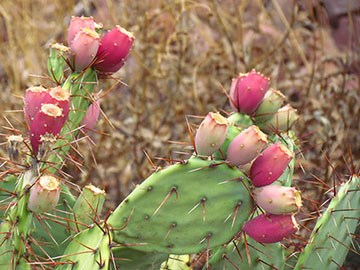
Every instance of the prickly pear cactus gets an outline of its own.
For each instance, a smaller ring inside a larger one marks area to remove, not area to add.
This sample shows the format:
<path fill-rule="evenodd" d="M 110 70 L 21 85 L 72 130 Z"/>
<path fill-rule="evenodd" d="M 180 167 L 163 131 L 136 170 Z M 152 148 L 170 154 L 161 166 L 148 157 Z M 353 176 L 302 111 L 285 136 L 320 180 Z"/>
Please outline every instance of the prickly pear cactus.
<path fill-rule="evenodd" d="M 115 242 L 125 245 L 130 245 L 133 249 L 150 252 L 155 252 L 174 254 L 196 253 L 205 249 L 220 245 L 232 239 L 236 232 L 240 230 L 243 224 L 249 217 L 253 208 L 247 177 L 239 170 L 218 162 L 206 160 L 194 157 L 181 164 L 176 164 L 154 173 L 140 185 L 124 200 L 107 221 L 108 225 L 113 229 Z"/>
<path fill-rule="evenodd" d="M 94 100 L 99 83 L 98 78 L 106 78 L 121 68 L 133 45 L 134 36 L 118 25 L 106 33 L 91 17 L 72 17 L 68 33 L 68 47 L 57 44 L 51 46 L 48 62 L 48 71 L 55 87 L 34 86 L 28 89 L 24 97 L 25 120 L 30 134 L 9 136 L 8 140 L 9 168 L 4 171 L 0 183 L 0 269 L 61 269 L 179 270 L 274 269 L 336 269 L 342 265 L 348 251 L 357 249 L 353 239 L 359 216 L 359 176 L 355 175 L 341 186 L 317 222 L 308 242 L 302 251 L 293 253 L 279 242 L 289 237 L 298 230 L 295 216 L 302 206 L 300 191 L 292 187 L 295 163 L 295 153 L 299 151 L 296 137 L 291 128 L 299 117 L 280 92 L 270 88 L 270 79 L 253 70 L 233 80 L 229 93 L 230 105 L 234 111 L 227 119 L 218 112 L 209 112 L 194 135 L 194 153 L 189 159 L 157 170 L 141 184 L 112 212 L 105 218 L 101 215 L 106 193 L 93 185 L 83 188 L 79 196 L 74 195 L 65 183 L 69 182 L 68 174 L 62 171 L 65 162 L 72 160 L 69 154 L 74 142 L 80 136 L 79 129 L 93 127 L 100 110 L 98 100 Z M 83 120 L 93 103 L 96 107 L 88 124 Z"/>
<path fill-rule="evenodd" d="M 328 207 L 318 220 L 305 248 L 299 257 L 294 269 L 298 270 L 303 269 L 339 269 L 343 264 L 349 250 L 356 250 L 356 244 L 353 236 L 358 224 L 358 220 L 360 216 L 360 177 L 354 174 L 349 181 L 340 186 L 335 197 L 331 201 Z"/>
<path fill-rule="evenodd" d="M 285 249 L 280 243 L 269 244 L 263 245 L 249 238 L 245 238 L 241 237 L 241 238 L 215 250 L 213 254 L 210 258 L 208 264 L 204 266 L 204 270 L 208 269 L 217 270 L 246 269 L 262 270 L 269 269 L 278 269 L 280 270 L 284 268 L 285 260 Z"/>

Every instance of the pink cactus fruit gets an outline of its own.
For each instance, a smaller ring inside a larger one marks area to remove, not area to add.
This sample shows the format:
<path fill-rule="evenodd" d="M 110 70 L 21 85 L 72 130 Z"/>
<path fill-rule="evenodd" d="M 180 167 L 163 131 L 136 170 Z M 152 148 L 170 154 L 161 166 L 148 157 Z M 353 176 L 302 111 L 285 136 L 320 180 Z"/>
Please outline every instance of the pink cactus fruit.
<path fill-rule="evenodd" d="M 68 116 L 70 108 L 70 92 L 60 86 L 58 86 L 49 89 L 49 95 L 45 96 L 43 100 L 43 103 L 52 104 L 56 105 L 62 109 L 62 113 L 65 118 Z"/>
<path fill-rule="evenodd" d="M 49 175 L 44 175 L 39 178 L 31 188 L 30 191 L 28 203 L 28 209 L 33 212 L 39 214 L 51 211 L 57 204 L 59 200 L 60 194 L 60 183 L 58 179 L 53 176 Z"/>
<path fill-rule="evenodd" d="M 86 114 L 82 120 L 81 124 L 84 128 L 89 130 L 93 129 L 99 117 L 100 113 L 100 100 L 98 99 L 89 106 Z"/>
<path fill-rule="evenodd" d="M 207 156 L 211 155 L 218 150 L 225 140 L 228 127 L 228 123 L 227 119 L 222 116 L 218 113 L 214 113 L 210 112 L 205 118 L 200 125 L 196 133 L 195 138 L 195 148 L 198 155 Z"/>
<path fill-rule="evenodd" d="M 267 136 L 262 132 L 260 130 L 257 126 L 253 125 L 243 131 L 232 140 L 229 146 L 226 159 L 233 164 L 238 166 L 247 164 L 260 154 L 261 151 L 266 147 L 267 143 Z"/>
<path fill-rule="evenodd" d="M 262 214 L 247 222 L 245 224 L 242 229 L 245 233 L 258 242 L 263 243 L 274 243 L 282 241 L 285 238 L 295 233 L 298 229 L 298 225 L 293 215 L 282 215 L 266 214 Z"/>
<path fill-rule="evenodd" d="M 255 187 L 260 187 L 271 184 L 279 178 L 286 168 L 293 157 L 293 153 L 282 144 L 280 143 L 273 144 L 267 147 L 254 161 L 251 167 L 250 172 L 250 178 L 252 182 Z"/>
<path fill-rule="evenodd" d="M 115 27 L 104 35 L 101 39 L 99 48 L 96 56 L 97 60 L 94 66 L 96 70 L 102 73 L 109 74 L 113 73 L 119 70 L 123 65 L 133 45 L 134 41 L 134 35 L 123 28 L 119 26 L 115 26 Z"/>
<path fill-rule="evenodd" d="M 38 153 L 39 147 L 41 143 L 41 137 L 46 134 L 51 134 L 54 136 L 58 135 L 66 120 L 66 118 L 63 114 L 61 108 L 56 105 L 52 104 L 42 104 L 41 108 L 34 118 L 30 127 L 30 141 L 33 151 L 35 155 Z"/>
<path fill-rule="evenodd" d="M 295 123 L 299 118 L 299 116 L 296 111 L 291 105 L 287 104 L 279 109 L 270 120 L 262 124 L 260 124 L 261 129 L 269 133 L 274 131 L 281 132 L 285 132 L 289 130 Z"/>
<path fill-rule="evenodd" d="M 276 185 L 269 185 L 259 188 L 255 188 L 253 192 L 254 194 L 254 199 L 258 206 L 259 206 L 269 213 L 278 215 L 282 214 L 286 214 L 295 213 L 299 210 L 302 205 L 301 196 L 301 192 L 293 187 L 287 187 Z"/>
<path fill-rule="evenodd" d="M 285 96 L 279 91 L 271 88 L 269 91 L 267 91 L 262 101 L 256 111 L 254 116 L 255 118 L 255 122 L 258 123 L 262 123 L 271 119 L 274 115 L 279 109 L 281 107 L 285 100 Z"/>
<path fill-rule="evenodd" d="M 79 72 L 83 70 L 91 64 L 95 57 L 97 53 L 99 47 L 100 41 L 100 36 L 96 31 L 89 28 L 84 28 L 79 32 L 77 33 L 72 42 L 70 46 L 71 51 L 74 57 L 73 58 L 75 66 L 75 71 Z"/>
<path fill-rule="evenodd" d="M 95 30 L 95 23 L 92 17 L 86 17 L 80 16 L 82 17 L 77 17 L 73 16 L 71 19 L 70 24 L 68 30 L 68 45 L 70 46 L 72 43 L 75 37 L 83 28 L 87 28 L 93 30 Z"/>
<path fill-rule="evenodd" d="M 254 70 L 253 69 L 250 73 L 240 74 L 238 78 L 233 80 L 230 91 L 230 104 L 234 110 L 245 114 L 252 115 L 260 104 L 265 94 L 269 88 L 269 79 L 260 73 L 259 73 Z"/>
<path fill-rule="evenodd" d="M 40 109 L 42 104 L 45 97 L 49 95 L 49 90 L 41 86 L 34 86 L 36 87 L 31 87 L 27 89 L 25 94 L 24 101 L 24 109 L 25 119 L 28 126 L 30 127 L 33 120 L 36 114 Z"/>

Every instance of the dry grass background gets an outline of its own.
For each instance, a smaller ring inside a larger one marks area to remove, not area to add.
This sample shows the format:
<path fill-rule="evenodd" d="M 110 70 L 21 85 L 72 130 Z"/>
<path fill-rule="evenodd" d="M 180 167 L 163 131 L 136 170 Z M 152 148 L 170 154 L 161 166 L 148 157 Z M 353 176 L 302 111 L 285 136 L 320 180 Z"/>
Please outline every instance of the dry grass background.
<path fill-rule="evenodd" d="M 276 0 L 268 1 L 213 0 L 205 1 L 176 0 L 172 1 L 160 0 L 133 1 L 127 0 L 82 0 L 1 0 L 0 5 L 0 105 L 2 133 L 9 133 L 8 129 L 11 125 L 27 134 L 22 121 L 22 96 L 26 87 L 41 83 L 50 87 L 53 83 L 45 78 L 47 51 L 49 43 L 56 41 L 65 43 L 67 26 L 71 15 L 91 15 L 108 29 L 117 23 L 135 34 L 136 39 L 134 49 L 124 68 L 112 79 L 108 80 L 99 87 L 103 94 L 101 106 L 107 117 L 101 117 L 97 127 L 98 132 L 89 134 L 95 144 L 90 147 L 90 141 L 80 144 L 82 157 L 73 152 L 74 156 L 82 165 L 80 169 L 70 164 L 67 168 L 74 177 L 74 181 L 82 185 L 91 182 L 106 189 L 110 197 L 108 205 L 113 206 L 132 190 L 134 186 L 148 176 L 154 168 L 147 158 L 147 154 L 156 165 L 164 165 L 167 161 L 156 158 L 178 159 L 186 158 L 186 153 L 191 153 L 190 139 L 186 119 L 194 129 L 201 119 L 192 116 L 203 116 L 209 111 L 230 110 L 224 90 L 228 91 L 232 78 L 239 73 L 255 68 L 271 78 L 272 87 L 279 89 L 287 95 L 291 104 L 298 109 L 302 117 L 296 127 L 297 134 L 303 143 L 303 150 L 299 157 L 296 185 L 300 185 L 306 197 L 319 202 L 325 201 L 324 191 L 312 184 L 318 178 L 332 186 L 333 181 L 343 180 L 359 164 L 360 156 L 360 95 L 359 38 L 355 32 L 360 23 L 349 13 L 344 16 L 350 23 L 344 30 L 350 33 L 352 47 L 343 39 L 339 49 L 334 42 L 333 35 L 337 29 L 330 27 L 323 7 L 316 1 L 298 1 L 293 5 L 291 1 Z M 317 204 L 309 206 L 309 212 L 317 209 Z"/>

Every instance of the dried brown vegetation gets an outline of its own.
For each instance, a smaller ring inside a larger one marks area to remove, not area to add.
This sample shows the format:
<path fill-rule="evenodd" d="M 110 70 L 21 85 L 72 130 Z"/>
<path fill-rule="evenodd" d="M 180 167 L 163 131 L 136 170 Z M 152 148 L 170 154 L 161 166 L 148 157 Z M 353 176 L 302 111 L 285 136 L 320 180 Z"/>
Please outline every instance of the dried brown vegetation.
<path fill-rule="evenodd" d="M 8 133 L 8 128 L 13 126 L 26 134 L 23 121 L 21 96 L 26 88 L 34 84 L 53 85 L 45 76 L 48 45 L 55 40 L 65 42 L 67 25 L 71 15 L 90 15 L 108 27 L 118 23 L 136 35 L 135 47 L 124 68 L 98 90 L 101 91 L 103 115 L 97 126 L 97 132 L 88 133 L 95 145 L 89 141 L 80 143 L 82 156 L 73 152 L 74 158 L 84 165 L 80 169 L 72 165 L 68 167 L 77 183 L 92 182 L 107 189 L 113 203 L 117 202 L 154 169 L 149 159 L 156 165 L 164 165 L 167 161 L 156 158 L 181 159 L 192 151 L 187 121 L 191 122 L 192 129 L 200 121 L 192 115 L 203 116 L 209 111 L 230 109 L 224 91 L 228 91 L 232 78 L 239 73 L 255 68 L 271 78 L 272 87 L 279 89 L 287 95 L 291 104 L 299 110 L 301 121 L 296 125 L 297 133 L 303 144 L 299 165 L 298 182 L 309 197 L 321 202 L 323 193 L 316 191 L 313 184 L 304 184 L 304 180 L 317 181 L 314 175 L 332 186 L 332 182 L 354 170 L 360 159 L 360 137 L 359 133 L 360 99 L 359 35 L 354 34 L 359 30 L 359 20 L 354 13 L 347 12 L 339 17 L 337 27 L 333 25 L 334 18 L 327 17 L 324 7 L 316 1 L 299 1 L 293 6 L 290 1 L 275 0 L 269 1 L 247 1 L 233 0 L 219 1 L 157 0 L 135 1 L 122 0 L 92 1 L 3 0 L 0 4 L 0 75 L 1 97 L 0 103 L 2 133 Z"/>

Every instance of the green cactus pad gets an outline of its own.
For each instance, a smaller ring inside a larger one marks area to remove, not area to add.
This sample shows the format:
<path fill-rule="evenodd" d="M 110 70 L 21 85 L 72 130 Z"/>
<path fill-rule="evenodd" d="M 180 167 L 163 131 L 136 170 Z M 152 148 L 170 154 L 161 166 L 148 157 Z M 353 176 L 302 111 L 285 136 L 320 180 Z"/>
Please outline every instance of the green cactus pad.
<path fill-rule="evenodd" d="M 98 222 L 100 221 L 99 218 L 105 199 L 106 195 L 104 191 L 92 185 L 88 185 L 83 188 L 82 192 L 79 196 L 74 205 L 73 210 L 75 222 L 71 224 L 71 227 L 76 230 L 80 230 L 85 228 L 89 225 L 94 223 L 94 220 Z"/>
<path fill-rule="evenodd" d="M 109 264 L 111 270 L 119 269 L 130 270 L 159 270 L 162 263 L 167 259 L 169 255 L 160 253 L 148 252 L 144 252 L 125 247 L 113 247 L 111 250 L 111 260 Z"/>
<path fill-rule="evenodd" d="M 209 258 L 209 265 L 211 270 L 226 270 L 241 269 L 264 270 L 276 269 L 280 270 L 284 268 L 285 256 L 285 249 L 280 243 L 270 244 L 261 244 L 248 237 L 246 239 L 246 245 L 243 238 L 235 242 L 230 242 L 227 246 L 221 247 Z M 204 270 L 206 269 L 207 265 L 205 265 Z"/>
<path fill-rule="evenodd" d="M 111 237 L 106 231 L 96 225 L 95 227 L 83 231 L 75 236 L 69 244 L 66 249 L 59 264 L 55 269 L 60 270 L 84 270 L 109 269 L 110 247 Z"/>
<path fill-rule="evenodd" d="M 357 226 L 360 213 L 360 177 L 354 175 L 348 182 L 339 187 L 337 195 L 331 201 L 327 209 L 318 220 L 314 228 L 307 245 L 300 256 L 294 270 L 305 269 L 323 269 L 332 270 L 339 269 L 343 263 L 350 248 L 354 251 L 355 245 L 353 242 L 353 236 Z"/>
<path fill-rule="evenodd" d="M 220 245 L 231 240 L 251 214 L 253 206 L 249 190 L 248 180 L 240 170 L 230 167 L 226 164 L 197 158 L 193 158 L 182 164 L 177 164 L 154 173 L 131 193 L 119 206 L 108 219 L 108 225 L 113 228 L 114 236 L 114 241 L 120 244 L 129 245 L 133 248 L 141 251 L 180 254 L 196 253 L 204 249 Z"/>
<path fill-rule="evenodd" d="M 168 259 L 168 260 L 163 263 L 162 264 L 160 270 L 190 270 L 193 268 L 190 268 L 191 264 L 191 262 L 190 255 L 170 255 Z"/>

